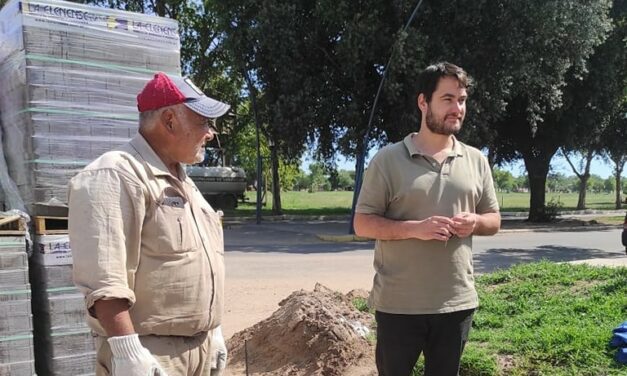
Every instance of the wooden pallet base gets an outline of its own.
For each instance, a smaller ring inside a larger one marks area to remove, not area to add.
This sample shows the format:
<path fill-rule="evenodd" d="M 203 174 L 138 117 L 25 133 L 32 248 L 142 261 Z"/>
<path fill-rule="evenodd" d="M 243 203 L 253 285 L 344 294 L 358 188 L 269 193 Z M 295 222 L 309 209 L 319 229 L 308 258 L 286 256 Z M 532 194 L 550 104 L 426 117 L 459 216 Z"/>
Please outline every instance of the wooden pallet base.
<path fill-rule="evenodd" d="M 38 235 L 59 235 L 68 234 L 68 218 L 66 217 L 33 216 L 35 227 L 35 233 Z"/>
<path fill-rule="evenodd" d="M 21 216 L 17 215 L 12 215 L 14 216 L 0 217 L 0 236 L 5 235 L 24 235 L 27 230 L 26 221 Z"/>

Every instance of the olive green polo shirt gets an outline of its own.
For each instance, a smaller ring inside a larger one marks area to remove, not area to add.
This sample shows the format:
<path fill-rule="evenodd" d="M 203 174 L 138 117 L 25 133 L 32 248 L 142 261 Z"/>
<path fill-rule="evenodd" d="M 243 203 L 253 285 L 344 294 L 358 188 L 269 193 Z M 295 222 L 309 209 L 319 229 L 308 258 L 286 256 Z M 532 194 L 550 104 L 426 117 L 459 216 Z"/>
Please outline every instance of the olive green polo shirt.
<path fill-rule="evenodd" d="M 130 306 L 129 313 L 136 332 L 140 334 L 191 336 L 219 326 L 223 309 L 224 271 L 224 256 L 223 235 L 220 217 L 204 199 L 195 185 L 179 165 L 179 179 L 173 176 L 144 138 L 139 134 L 120 150 L 106 153 L 71 179 L 69 186 L 69 234 L 74 264 L 73 275 L 75 284 L 85 295 L 86 308 L 91 314 L 88 318 L 89 326 L 100 335 L 107 335 L 93 314 L 93 303 L 100 299 L 126 299 Z"/>
<path fill-rule="evenodd" d="M 499 211 L 490 168 L 486 158 L 476 149 L 455 140 L 452 150 L 442 164 L 417 150 L 410 134 L 401 142 L 382 148 L 371 161 L 366 172 L 356 209 L 357 213 L 372 214 L 395 220 L 422 220 L 435 215 L 451 217 L 460 212 L 485 213 Z M 397 240 L 376 240 L 374 261 L 375 275 L 369 301 L 372 308 L 383 312 L 399 314 L 427 314 L 453 312 L 478 307 L 478 298 L 474 286 L 472 251 L 472 236 L 462 239 L 454 237 L 447 242 L 415 239 Z"/>

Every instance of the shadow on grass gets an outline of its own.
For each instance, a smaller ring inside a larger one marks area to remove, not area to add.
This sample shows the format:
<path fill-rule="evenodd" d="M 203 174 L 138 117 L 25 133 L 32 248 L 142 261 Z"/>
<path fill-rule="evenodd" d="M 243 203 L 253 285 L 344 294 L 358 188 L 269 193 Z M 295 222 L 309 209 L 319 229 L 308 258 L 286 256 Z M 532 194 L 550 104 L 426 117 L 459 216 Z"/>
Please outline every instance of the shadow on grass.
<path fill-rule="evenodd" d="M 582 248 L 564 247 L 552 245 L 544 245 L 531 249 L 517 249 L 513 248 L 499 249 L 489 249 L 484 252 L 474 256 L 474 269 L 476 273 L 487 273 L 492 272 L 498 269 L 505 269 L 517 264 L 535 262 L 541 260 L 545 260 L 555 262 L 564 262 L 596 258 L 604 258 L 609 259 L 623 257 L 623 254 L 618 252 L 614 253 L 603 250 L 591 248 Z"/>

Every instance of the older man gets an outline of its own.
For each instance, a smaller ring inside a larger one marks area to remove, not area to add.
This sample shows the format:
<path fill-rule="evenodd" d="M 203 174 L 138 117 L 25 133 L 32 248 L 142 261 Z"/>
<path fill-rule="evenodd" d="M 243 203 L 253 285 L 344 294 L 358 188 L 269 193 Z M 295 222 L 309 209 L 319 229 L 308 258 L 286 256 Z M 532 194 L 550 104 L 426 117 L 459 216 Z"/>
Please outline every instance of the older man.
<path fill-rule="evenodd" d="M 131 376 L 164 375 L 213 375 L 225 368 L 226 350 L 220 328 L 223 305 L 224 258 L 223 237 L 220 217 L 205 200 L 185 172 L 183 165 L 203 161 L 205 144 L 215 136 L 211 121 L 227 113 L 229 106 L 206 96 L 189 79 L 157 73 L 136 98 L 140 116 L 138 134 L 119 150 L 105 153 L 73 178 L 69 186 L 69 230 L 74 262 L 74 282 L 85 295 L 89 326 L 97 333 L 97 375 Z"/>

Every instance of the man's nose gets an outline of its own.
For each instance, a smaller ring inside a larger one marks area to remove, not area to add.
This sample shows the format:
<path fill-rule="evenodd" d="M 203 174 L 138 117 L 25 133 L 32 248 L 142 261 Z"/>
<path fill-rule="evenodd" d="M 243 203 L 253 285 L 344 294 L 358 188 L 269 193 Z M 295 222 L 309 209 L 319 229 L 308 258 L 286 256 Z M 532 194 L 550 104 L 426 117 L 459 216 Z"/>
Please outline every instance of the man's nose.
<path fill-rule="evenodd" d="M 214 139 L 215 137 L 215 130 L 211 127 L 210 126 L 207 130 L 207 131 L 205 134 L 205 139 L 206 141 L 210 141 Z"/>
<path fill-rule="evenodd" d="M 455 113 L 459 113 L 463 112 L 465 106 L 464 104 L 459 102 L 455 102 L 453 106 L 453 109 Z"/>

